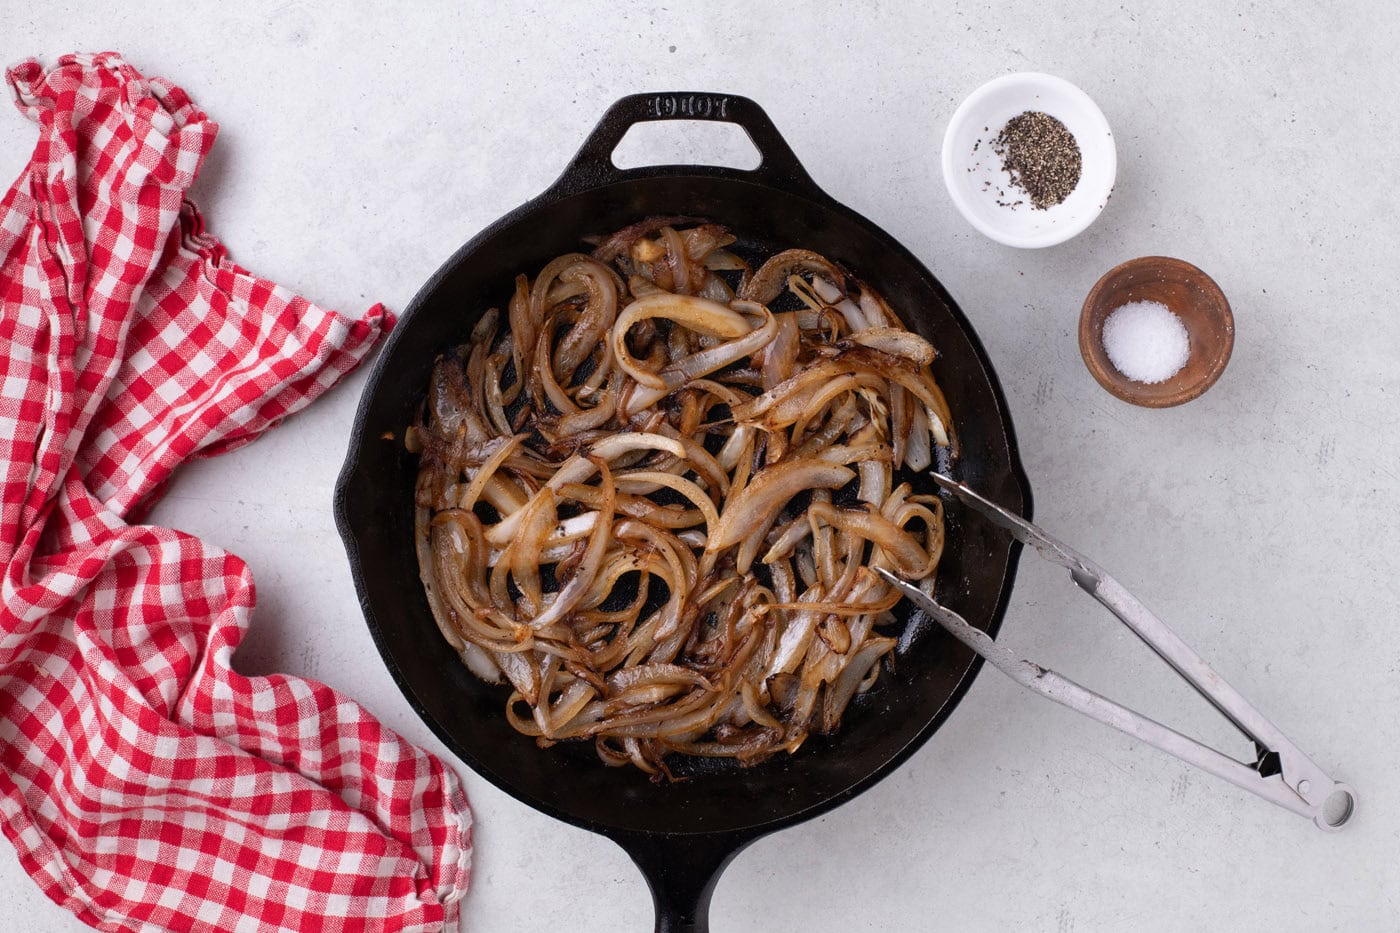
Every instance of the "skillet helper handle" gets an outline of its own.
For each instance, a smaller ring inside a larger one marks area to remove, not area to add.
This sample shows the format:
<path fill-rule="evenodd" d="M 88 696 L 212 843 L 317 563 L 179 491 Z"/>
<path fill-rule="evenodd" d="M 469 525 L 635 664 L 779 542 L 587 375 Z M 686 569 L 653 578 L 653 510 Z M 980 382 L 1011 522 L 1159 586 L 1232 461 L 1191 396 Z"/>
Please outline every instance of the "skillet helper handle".
<path fill-rule="evenodd" d="M 634 94 L 621 98 L 608 109 L 550 191 L 561 196 L 627 179 L 636 171 L 654 175 L 654 168 L 631 170 L 618 168 L 612 160 L 612 154 L 629 129 L 637 123 L 676 120 L 697 120 L 732 123 L 745 131 L 761 157 L 760 166 L 751 170 L 697 166 L 689 167 L 704 173 L 752 178 L 756 181 L 796 193 L 826 199 L 825 195 L 811 178 L 766 112 L 755 101 L 742 96 L 710 92 L 654 92 Z"/>
<path fill-rule="evenodd" d="M 643 873 L 652 894 L 656 916 L 655 933 L 709 933 L 708 917 L 710 901 L 721 874 L 734 858 L 754 840 L 750 837 L 725 834 L 689 836 L 673 836 L 630 834 L 611 836 L 624 849 Z"/>

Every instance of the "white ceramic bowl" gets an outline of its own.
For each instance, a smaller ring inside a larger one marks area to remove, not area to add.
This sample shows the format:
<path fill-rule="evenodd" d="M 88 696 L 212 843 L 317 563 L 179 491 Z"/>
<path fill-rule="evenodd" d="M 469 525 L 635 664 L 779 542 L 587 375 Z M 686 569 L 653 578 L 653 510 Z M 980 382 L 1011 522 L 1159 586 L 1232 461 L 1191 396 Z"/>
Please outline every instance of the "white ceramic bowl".
<path fill-rule="evenodd" d="M 1116 149 L 1112 132 L 1101 110 L 1082 90 L 1064 79 L 1040 73 L 1017 73 L 994 79 L 973 92 L 956 110 L 946 130 L 942 150 L 942 167 L 946 187 L 956 207 L 974 227 L 997 242 L 1020 248 L 1039 248 L 1064 242 L 1087 228 L 1106 205 L 1116 178 Z M 1059 120 L 1074 135 L 1083 159 L 1078 187 L 1061 203 L 1044 210 L 1033 209 L 1022 191 L 1013 187 L 991 144 L 1008 120 L 1025 111 L 1043 111 Z M 1014 208 L 997 203 L 1025 201 Z"/>

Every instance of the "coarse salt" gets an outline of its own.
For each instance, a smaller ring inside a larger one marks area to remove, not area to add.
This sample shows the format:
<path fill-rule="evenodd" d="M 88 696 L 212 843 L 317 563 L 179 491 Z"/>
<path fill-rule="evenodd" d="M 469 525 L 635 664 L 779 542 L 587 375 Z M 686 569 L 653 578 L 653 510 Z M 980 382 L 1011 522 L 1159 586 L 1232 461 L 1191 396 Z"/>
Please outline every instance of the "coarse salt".
<path fill-rule="evenodd" d="M 1181 319 L 1162 303 L 1151 301 L 1137 301 L 1127 303 L 1113 310 L 1104 322 L 1102 334 L 1104 347 L 1113 366 L 1129 379 L 1146 384 L 1160 383 L 1174 376 L 1187 362 L 1190 350 L 1189 335 Z"/>

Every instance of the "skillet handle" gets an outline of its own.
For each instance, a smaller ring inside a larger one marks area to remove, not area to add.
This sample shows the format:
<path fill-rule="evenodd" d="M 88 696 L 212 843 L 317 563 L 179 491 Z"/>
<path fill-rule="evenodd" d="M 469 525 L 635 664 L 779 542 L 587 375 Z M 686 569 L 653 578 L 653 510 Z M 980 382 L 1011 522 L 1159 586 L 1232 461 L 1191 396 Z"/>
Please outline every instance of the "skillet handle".
<path fill-rule="evenodd" d="M 612 154 L 629 129 L 637 123 L 676 120 L 698 120 L 733 123 L 745 131 L 762 159 L 758 167 L 751 170 L 705 166 L 684 166 L 689 172 L 747 178 L 794 193 L 826 199 L 825 193 L 816 185 L 764 110 L 749 97 L 709 92 L 662 92 L 633 94 L 620 99 L 609 108 L 549 192 L 560 197 L 637 176 L 652 176 L 678 166 L 621 169 L 612 162 Z"/>
<path fill-rule="evenodd" d="M 691 836 L 674 835 L 609 834 L 624 849 L 643 873 L 652 894 L 656 915 L 655 933 L 709 933 L 708 916 L 710 901 L 721 874 L 733 859 L 757 837 L 721 833 Z"/>

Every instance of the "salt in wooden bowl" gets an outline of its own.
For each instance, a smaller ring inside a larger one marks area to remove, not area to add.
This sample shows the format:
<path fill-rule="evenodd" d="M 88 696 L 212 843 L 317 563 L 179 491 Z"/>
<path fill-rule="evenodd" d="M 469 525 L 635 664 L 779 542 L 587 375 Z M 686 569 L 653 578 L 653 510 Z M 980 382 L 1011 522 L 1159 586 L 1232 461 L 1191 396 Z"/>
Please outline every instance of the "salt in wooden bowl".
<path fill-rule="evenodd" d="M 1079 324 L 1079 346 L 1086 366 L 1101 386 L 1119 399 L 1140 406 L 1158 408 L 1177 406 L 1200 396 L 1218 380 L 1231 355 L 1234 339 L 1234 323 L 1230 306 L 1219 286 L 1198 267 L 1176 258 L 1149 256 L 1130 260 L 1108 271 L 1094 286 L 1084 301 Z M 1136 301 L 1157 302 L 1167 307 L 1184 323 L 1189 339 L 1189 355 L 1182 369 L 1161 383 L 1149 384 L 1136 381 L 1116 370 L 1103 344 L 1104 322 L 1115 309 Z"/>

